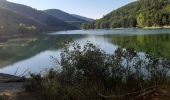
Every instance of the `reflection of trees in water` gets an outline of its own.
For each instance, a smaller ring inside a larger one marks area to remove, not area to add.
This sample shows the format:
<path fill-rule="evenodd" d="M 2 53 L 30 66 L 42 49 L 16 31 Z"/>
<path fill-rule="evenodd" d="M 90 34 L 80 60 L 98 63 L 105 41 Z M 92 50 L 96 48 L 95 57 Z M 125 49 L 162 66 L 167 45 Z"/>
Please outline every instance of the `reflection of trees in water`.
<path fill-rule="evenodd" d="M 3 44 L 7 45 L 11 45 L 9 46 L 4 46 L 0 47 L 0 66 L 4 66 L 20 60 L 26 59 L 31 57 L 41 52 L 48 50 L 52 50 L 52 49 L 56 50 L 62 47 L 63 42 L 82 37 L 81 35 L 75 35 L 77 36 L 71 35 L 56 35 L 58 36 L 42 35 L 44 36 L 34 37 L 30 37 L 23 39 L 16 39 L 15 41 L 11 41 Z"/>
<path fill-rule="evenodd" d="M 166 34 L 162 35 L 146 35 L 130 36 L 112 36 L 112 42 L 116 44 L 121 46 L 122 47 L 128 48 L 132 48 L 138 51 L 143 51 L 147 53 L 157 55 L 155 56 L 160 56 L 168 58 L 170 58 L 170 35 Z"/>

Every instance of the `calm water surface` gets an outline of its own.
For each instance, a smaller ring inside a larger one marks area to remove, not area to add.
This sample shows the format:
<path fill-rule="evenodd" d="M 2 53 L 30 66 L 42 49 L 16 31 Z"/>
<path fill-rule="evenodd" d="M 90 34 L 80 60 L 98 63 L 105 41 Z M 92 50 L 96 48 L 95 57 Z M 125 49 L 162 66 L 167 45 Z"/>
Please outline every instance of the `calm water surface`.
<path fill-rule="evenodd" d="M 57 64 L 54 59 L 56 57 L 59 61 L 60 59 L 60 53 L 63 42 L 66 41 L 73 40 L 81 45 L 83 45 L 88 41 L 89 41 L 100 47 L 100 48 L 104 50 L 108 53 L 113 54 L 116 49 L 116 48 L 120 47 L 125 48 L 132 48 L 136 50 L 137 51 L 155 55 L 161 57 L 165 57 L 170 60 L 170 29 L 159 29 L 153 30 L 131 29 L 116 29 L 114 30 L 93 30 L 83 31 L 85 30 L 66 31 L 50 33 L 46 33 L 48 34 L 43 36 L 37 37 L 33 37 L 18 39 L 12 39 L 5 42 L 0 43 L 0 73 L 15 74 L 17 70 L 17 75 L 21 75 L 24 71 L 29 71 L 35 73 L 37 73 L 53 67 L 57 68 Z"/>

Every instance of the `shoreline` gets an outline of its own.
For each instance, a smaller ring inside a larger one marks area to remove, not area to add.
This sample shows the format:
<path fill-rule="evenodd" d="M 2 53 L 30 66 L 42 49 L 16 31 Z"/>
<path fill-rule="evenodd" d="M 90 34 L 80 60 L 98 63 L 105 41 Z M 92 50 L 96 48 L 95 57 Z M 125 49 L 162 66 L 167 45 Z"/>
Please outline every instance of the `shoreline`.
<path fill-rule="evenodd" d="M 26 78 L 25 77 L 15 76 L 17 75 L 12 75 L 4 73 L 0 73 L 0 83 L 13 83 L 20 82 L 24 82 Z"/>
<path fill-rule="evenodd" d="M 58 30 L 54 31 L 41 31 L 33 33 L 27 33 L 25 36 L 24 33 L 21 33 L 8 36 L 10 35 L 8 35 L 0 37 L 0 42 L 5 42 L 9 39 L 21 38 L 31 36 L 40 36 L 45 34 L 46 33 L 50 33 L 54 32 L 65 31 L 63 30 Z M 70 30 L 69 29 L 69 31 L 70 31 Z"/>
<path fill-rule="evenodd" d="M 0 79 L 7 79 L 18 78 L 22 78 L 18 76 L 17 76 L 4 73 L 0 73 Z"/>
<path fill-rule="evenodd" d="M 143 27 L 143 29 L 170 29 L 170 26 L 153 26 L 151 27 Z"/>
<path fill-rule="evenodd" d="M 2 73 L 0 73 L 0 97 L 7 96 L 8 96 L 7 94 L 6 96 L 6 92 L 8 95 L 9 93 L 9 97 L 13 94 L 15 94 L 19 93 L 24 92 L 24 88 L 23 87 L 25 82 L 24 81 L 25 79 L 21 77 L 13 75 Z"/>
<path fill-rule="evenodd" d="M 107 28 L 99 29 L 101 28 L 97 29 L 98 28 L 90 29 L 79 29 L 82 30 L 110 30 L 115 29 L 119 30 L 128 29 L 170 29 L 170 26 L 153 26 L 149 27 L 145 26 L 146 27 L 129 27 L 125 28 L 121 27 L 115 28 Z"/>

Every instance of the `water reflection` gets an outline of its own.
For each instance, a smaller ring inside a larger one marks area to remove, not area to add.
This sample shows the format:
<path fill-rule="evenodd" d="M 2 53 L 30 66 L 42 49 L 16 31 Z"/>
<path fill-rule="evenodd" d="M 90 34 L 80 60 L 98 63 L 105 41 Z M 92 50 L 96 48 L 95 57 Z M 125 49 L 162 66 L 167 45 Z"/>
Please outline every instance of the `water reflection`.
<path fill-rule="evenodd" d="M 113 53 L 118 46 L 125 48 L 132 48 L 138 51 L 156 55 L 156 56 L 163 57 L 170 59 L 170 30 L 166 29 L 154 30 L 129 29 L 120 30 L 121 29 L 118 29 L 114 30 L 91 30 L 87 31 L 79 30 L 73 31 L 49 33 L 51 34 L 38 37 L 31 37 L 23 39 L 20 39 L 10 40 L 4 43 L 0 43 L 0 67 L 1 65 L 0 73 L 3 73 L 14 74 L 18 67 L 18 70 L 17 75 L 18 75 L 22 74 L 25 70 L 29 69 L 29 71 L 34 72 L 39 72 L 44 70 L 47 68 L 56 67 L 56 64 L 51 57 L 52 56 L 59 59 L 60 57 L 60 50 L 64 41 L 68 41 L 72 39 L 73 40 L 83 46 L 87 41 L 90 41 L 108 53 L 113 54 Z"/>
<path fill-rule="evenodd" d="M 25 70 L 29 70 L 30 72 L 37 73 L 41 71 L 44 71 L 45 69 L 54 68 L 58 67 L 51 57 L 57 58 L 59 61 L 60 57 L 60 47 L 63 45 L 61 45 L 64 41 L 64 40 L 68 40 L 66 38 L 65 39 L 61 42 L 54 42 L 56 43 L 51 42 L 47 44 L 45 44 L 45 46 L 48 45 L 48 49 L 47 47 L 46 50 L 37 47 L 38 45 L 37 46 L 36 44 L 37 49 L 43 50 L 34 55 L 31 56 L 33 57 L 30 57 L 24 60 L 19 61 L 13 64 L 11 64 L 2 68 L 1 67 L 0 73 L 3 73 L 14 74 L 18 68 L 17 75 L 21 75 Z M 86 36 L 84 35 L 80 38 L 72 38 L 74 37 L 73 34 L 71 38 L 70 36 L 68 39 L 69 40 L 70 38 L 74 39 L 75 42 L 80 44 L 82 46 L 88 42 L 89 41 L 93 43 L 101 48 L 107 52 L 112 54 L 117 47 L 111 43 L 109 39 L 102 36 L 86 35 Z M 63 37 L 65 37 L 68 35 L 63 35 Z M 58 39 L 58 34 L 57 37 Z"/>
<path fill-rule="evenodd" d="M 19 76 L 26 71 L 28 72 L 37 73 L 38 73 L 47 69 L 55 67 L 57 63 L 53 62 L 53 59 L 49 56 L 51 56 L 55 57 L 60 58 L 59 55 L 60 57 L 60 52 L 58 51 L 47 51 L 49 50 L 42 52 L 28 59 L 17 62 L 11 65 L 5 67 L 0 70 L 0 73 L 2 73 L 15 74 Z M 16 72 L 17 70 L 17 74 Z"/>
<path fill-rule="evenodd" d="M 131 48 L 136 50 L 139 51 L 154 55 L 158 56 L 159 57 L 164 57 L 170 59 L 170 34 L 158 34 L 156 35 L 146 35 L 130 36 L 112 36 L 112 41 L 113 43 L 118 45 L 124 48 Z"/>

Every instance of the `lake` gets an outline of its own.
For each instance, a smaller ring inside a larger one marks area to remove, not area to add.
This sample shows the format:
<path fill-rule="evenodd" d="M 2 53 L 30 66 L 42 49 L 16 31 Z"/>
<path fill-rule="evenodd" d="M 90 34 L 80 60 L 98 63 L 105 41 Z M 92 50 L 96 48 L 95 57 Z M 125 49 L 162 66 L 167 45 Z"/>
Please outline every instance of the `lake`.
<path fill-rule="evenodd" d="M 8 41 L 0 43 L 0 73 L 4 73 L 16 75 L 21 75 L 25 72 L 29 72 L 36 73 L 42 72 L 50 68 L 58 68 L 58 66 L 56 60 L 60 60 L 60 54 L 62 46 L 65 41 L 74 41 L 78 44 L 83 45 L 89 41 L 93 43 L 98 46 L 105 51 L 110 54 L 113 54 L 115 50 L 119 47 L 126 48 L 131 48 L 139 52 L 142 52 L 160 57 L 164 57 L 168 59 L 170 59 L 170 29 L 157 29 L 151 30 L 147 29 L 116 29 L 112 30 L 84 30 L 64 31 L 58 32 L 48 33 L 45 35 L 40 36 L 36 37 L 31 36 L 26 38 L 9 39 Z"/>

